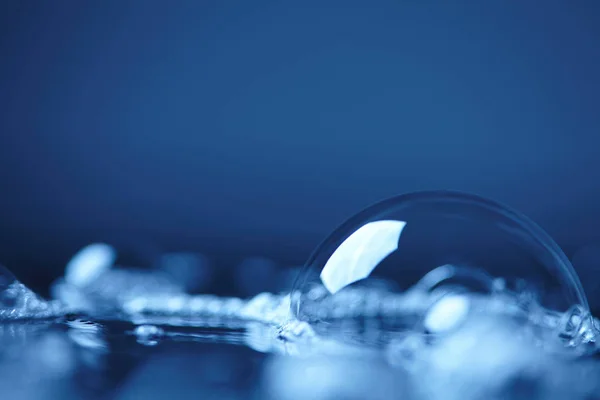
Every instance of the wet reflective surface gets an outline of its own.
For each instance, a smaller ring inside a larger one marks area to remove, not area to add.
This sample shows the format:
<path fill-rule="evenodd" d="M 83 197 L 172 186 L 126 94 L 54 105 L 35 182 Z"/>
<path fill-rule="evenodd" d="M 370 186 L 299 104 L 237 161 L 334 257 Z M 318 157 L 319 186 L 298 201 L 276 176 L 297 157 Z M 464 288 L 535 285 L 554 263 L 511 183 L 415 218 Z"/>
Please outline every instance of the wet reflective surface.
<path fill-rule="evenodd" d="M 203 328 L 150 325 L 137 326 L 127 322 L 107 321 L 100 324 L 74 318 L 67 321 L 0 324 L 0 394 L 1 398 L 30 399 L 160 399 L 171 397 L 182 399 L 367 399 L 581 399 L 600 398 L 600 385 L 596 379 L 600 371 L 600 362 L 589 358 L 570 360 L 551 356 L 532 346 L 527 337 L 515 333 L 514 325 L 488 318 L 473 319 L 462 331 L 454 333 L 434 346 L 424 347 L 419 338 L 411 337 L 396 340 L 384 351 L 377 352 L 314 339 L 301 343 L 288 342 L 267 325 L 228 321 L 206 321 Z M 363 334 L 376 334 L 376 328 L 363 328 Z"/>

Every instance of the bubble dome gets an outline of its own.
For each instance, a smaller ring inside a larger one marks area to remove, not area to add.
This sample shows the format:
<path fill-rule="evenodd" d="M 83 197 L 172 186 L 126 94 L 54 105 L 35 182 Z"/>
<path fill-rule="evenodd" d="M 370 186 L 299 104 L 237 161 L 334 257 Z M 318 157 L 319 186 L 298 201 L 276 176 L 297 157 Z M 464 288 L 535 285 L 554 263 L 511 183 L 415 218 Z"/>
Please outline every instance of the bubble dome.
<path fill-rule="evenodd" d="M 300 320 L 309 322 L 318 330 L 335 331 L 342 321 L 375 320 L 388 331 L 399 332 L 442 333 L 460 326 L 466 315 L 474 311 L 507 315 L 543 328 L 565 345 L 575 347 L 582 342 L 595 341 L 596 330 L 581 283 L 569 261 L 557 244 L 539 226 L 523 215 L 499 203 L 471 194 L 449 191 L 427 191 L 405 194 L 382 201 L 354 215 L 333 232 L 313 253 L 295 282 L 291 298 L 292 313 Z"/>

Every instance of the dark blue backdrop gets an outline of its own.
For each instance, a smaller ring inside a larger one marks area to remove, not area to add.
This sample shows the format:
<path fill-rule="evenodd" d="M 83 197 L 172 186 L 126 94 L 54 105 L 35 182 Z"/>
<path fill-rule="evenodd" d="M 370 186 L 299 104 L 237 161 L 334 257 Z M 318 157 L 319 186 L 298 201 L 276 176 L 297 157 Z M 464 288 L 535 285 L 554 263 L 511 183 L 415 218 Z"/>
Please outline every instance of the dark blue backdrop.
<path fill-rule="evenodd" d="M 162 249 L 196 249 L 224 259 L 255 254 L 272 256 L 286 263 L 301 263 L 315 245 L 344 218 L 375 200 L 406 191 L 442 188 L 465 190 L 503 201 L 531 216 L 552 234 L 570 256 L 579 246 L 600 243 L 600 109 L 600 15 L 597 1 L 428 2 L 414 1 L 367 2 L 151 1 L 111 1 L 3 2 L 0 8 L 0 259 L 26 279 L 41 285 L 59 274 L 63 264 L 78 247 L 92 240 L 118 240 L 129 237 Z"/>

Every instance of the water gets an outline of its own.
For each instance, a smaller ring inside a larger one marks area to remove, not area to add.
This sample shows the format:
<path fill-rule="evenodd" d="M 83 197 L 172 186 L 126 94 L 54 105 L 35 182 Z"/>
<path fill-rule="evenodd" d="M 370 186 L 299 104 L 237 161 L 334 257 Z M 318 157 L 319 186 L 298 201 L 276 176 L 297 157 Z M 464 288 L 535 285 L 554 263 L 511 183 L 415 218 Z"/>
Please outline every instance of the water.
<path fill-rule="evenodd" d="M 116 250 L 107 244 L 90 245 L 78 253 L 66 267 L 65 275 L 52 286 L 53 300 L 45 301 L 19 282 L 9 270 L 0 267 L 0 398 L 39 399 L 157 399 L 167 398 L 270 399 L 600 399 L 597 321 L 592 317 L 577 275 L 556 244 L 529 220 L 502 206 L 473 197 L 444 192 L 404 196 L 381 203 L 352 217 L 321 244 L 289 289 L 275 290 L 286 274 L 270 260 L 255 257 L 238 264 L 233 282 L 242 298 L 200 294 L 212 278 L 213 266 L 204 256 L 188 253 L 164 255 L 152 270 L 116 265 Z"/>
<path fill-rule="evenodd" d="M 331 343 L 290 343 L 276 337 L 268 324 L 205 321 L 202 327 L 180 327 L 169 325 L 146 325 L 142 327 L 121 321 L 104 321 L 97 325 L 63 322 L 41 324 L 21 322 L 2 325 L 0 336 L 3 350 L 0 355 L 0 395 L 4 398 L 35 399 L 138 399 L 159 399 L 171 396 L 182 399 L 205 398 L 258 399 L 396 399 L 508 399 L 579 399 L 600 398 L 600 386 L 597 381 L 600 366 L 594 359 L 564 360 L 533 349 L 525 337 L 517 340 L 508 326 L 489 320 L 476 321 L 466 330 L 423 352 L 419 340 L 392 343 L 388 352 L 378 352 Z"/>
<path fill-rule="evenodd" d="M 133 312 L 120 311 L 121 318 L 105 319 L 101 313 L 94 318 L 63 309 L 59 317 L 42 319 L 30 314 L 23 318 L 7 318 L 0 326 L 0 394 L 3 398 L 36 399 L 135 399 L 186 398 L 275 399 L 396 399 L 508 399 L 526 399 L 600 398 L 600 386 L 595 378 L 600 371 L 597 359 L 586 357 L 572 358 L 550 352 L 537 342 L 541 336 L 508 313 L 493 313 L 494 307 L 485 296 L 478 298 L 463 293 L 442 296 L 429 311 L 425 319 L 430 335 L 424 336 L 413 330 L 395 329 L 387 319 L 378 318 L 376 313 L 358 314 L 370 309 L 366 301 L 352 318 L 341 318 L 337 326 L 312 324 L 294 318 L 290 310 L 290 296 L 263 293 L 248 300 L 201 295 L 154 293 L 146 294 L 144 305 Z M 121 309 L 127 310 L 132 300 L 125 295 Z M 2 277 L 14 283 L 12 275 L 5 269 Z M 372 291 L 370 295 L 387 295 L 386 291 Z M 2 305 L 20 305 L 20 299 Z M 110 279 L 120 279 L 123 275 L 116 274 Z M 31 292 L 23 291 L 23 296 L 32 296 Z"/>

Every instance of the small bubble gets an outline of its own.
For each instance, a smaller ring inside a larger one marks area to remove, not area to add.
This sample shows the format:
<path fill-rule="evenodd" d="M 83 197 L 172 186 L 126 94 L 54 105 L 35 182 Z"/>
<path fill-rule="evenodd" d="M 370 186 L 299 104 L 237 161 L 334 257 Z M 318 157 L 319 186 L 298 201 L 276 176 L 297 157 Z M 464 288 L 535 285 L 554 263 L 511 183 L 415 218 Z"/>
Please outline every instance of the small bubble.
<path fill-rule="evenodd" d="M 137 342 L 145 346 L 154 346 L 158 344 L 160 339 L 164 336 L 164 330 L 154 325 L 140 325 L 133 331 L 137 338 Z"/>
<path fill-rule="evenodd" d="M 429 332 L 436 333 L 446 332 L 456 328 L 462 324 L 466 318 L 469 311 L 470 303 L 469 298 L 464 295 L 449 294 L 441 298 L 430 307 L 426 314 L 424 321 L 424 326 Z"/>
<path fill-rule="evenodd" d="M 83 287 L 91 283 L 103 273 L 111 268 L 116 258 L 116 252 L 114 248 L 106 244 L 100 243 L 96 243 L 87 246 L 80 250 L 68 263 L 65 270 L 65 281 L 70 284 L 79 287 Z"/>

